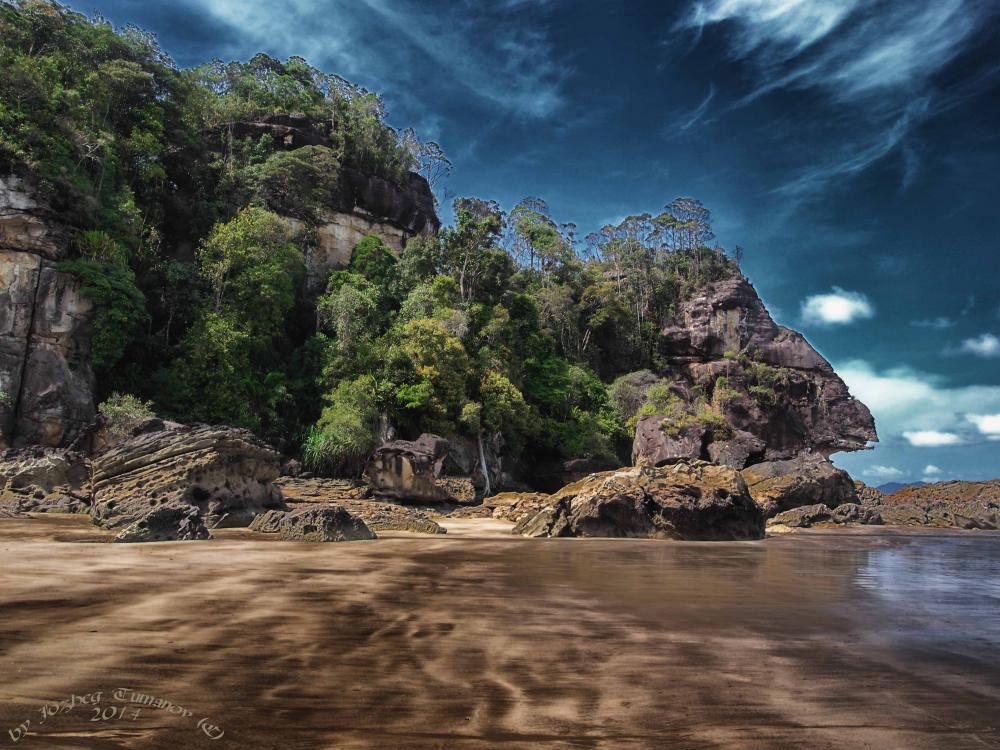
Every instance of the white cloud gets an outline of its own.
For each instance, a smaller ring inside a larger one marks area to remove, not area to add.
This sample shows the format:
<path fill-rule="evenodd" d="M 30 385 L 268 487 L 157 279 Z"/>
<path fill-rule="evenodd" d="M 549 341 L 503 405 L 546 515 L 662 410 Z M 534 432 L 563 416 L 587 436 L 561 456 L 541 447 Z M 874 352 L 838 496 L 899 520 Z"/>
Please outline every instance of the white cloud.
<path fill-rule="evenodd" d="M 977 337 L 964 340 L 959 347 L 959 351 L 981 357 L 987 358 L 991 358 L 1000 356 L 1000 338 L 990 333 L 985 333 Z"/>
<path fill-rule="evenodd" d="M 892 466 L 886 466 L 877 464 L 869 467 L 862 472 L 866 475 L 878 479 L 889 479 L 898 478 L 904 476 L 904 472 L 897 468 Z"/>
<path fill-rule="evenodd" d="M 926 430 L 922 431 L 907 431 L 903 432 L 903 437 L 912 445 L 916 447 L 939 447 L 956 445 L 962 442 L 962 439 L 954 433 L 931 430 Z"/>
<path fill-rule="evenodd" d="M 1000 415 L 1000 385 L 951 386 L 942 377 L 900 366 L 879 372 L 864 360 L 854 360 L 837 364 L 835 368 L 848 385 L 852 394 L 866 404 L 874 414 L 880 435 L 884 438 L 900 437 L 906 433 L 936 432 L 960 435 L 966 442 L 983 438 L 985 433 L 977 434 L 971 429 L 976 422 L 968 415 Z M 986 422 L 986 426 L 995 426 L 995 422 Z"/>
<path fill-rule="evenodd" d="M 988 440 L 1000 440 L 1000 413 L 986 415 L 968 414 L 967 419 L 975 425 L 981 435 L 985 436 Z"/>
<path fill-rule="evenodd" d="M 924 469 L 923 474 L 928 477 L 933 476 L 939 475 L 943 472 L 940 468 L 932 464 L 928 464 Z"/>
<path fill-rule="evenodd" d="M 928 328 L 935 330 L 945 330 L 952 327 L 956 324 L 953 319 L 946 317 L 936 317 L 938 318 L 916 320 L 912 321 L 912 325 L 916 327 Z"/>
<path fill-rule="evenodd" d="M 813 295 L 802 301 L 801 308 L 801 317 L 804 322 L 819 325 L 833 325 L 848 324 L 857 321 L 874 317 L 874 307 L 865 295 L 859 292 L 849 291 L 835 286 L 829 293 Z"/>

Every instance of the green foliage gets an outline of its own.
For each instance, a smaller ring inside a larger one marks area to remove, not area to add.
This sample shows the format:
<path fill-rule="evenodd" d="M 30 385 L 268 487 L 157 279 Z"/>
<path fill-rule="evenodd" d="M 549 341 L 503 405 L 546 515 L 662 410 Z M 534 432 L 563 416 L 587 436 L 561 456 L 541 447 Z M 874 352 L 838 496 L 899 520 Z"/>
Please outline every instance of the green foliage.
<path fill-rule="evenodd" d="M 108 419 L 107 430 L 111 435 L 122 436 L 130 434 L 133 429 L 145 420 L 157 416 L 153 410 L 151 401 L 145 401 L 131 394 L 122 394 L 117 392 L 112 394 L 98 406 L 98 412 Z"/>
<path fill-rule="evenodd" d="M 81 293 L 94 304 L 91 339 L 91 360 L 95 370 L 100 375 L 106 374 L 119 363 L 128 347 L 137 337 L 148 318 L 145 306 L 145 298 L 137 287 L 135 275 L 129 268 L 98 260 L 77 259 L 61 262 L 59 269 L 77 276 L 81 281 Z"/>
<path fill-rule="evenodd" d="M 773 367 L 761 362 L 753 361 L 746 364 L 746 373 L 749 381 L 748 392 L 761 408 L 765 410 L 775 409 L 778 400 L 776 388 L 781 382 L 782 374 L 779 368 Z"/>
<path fill-rule="evenodd" d="M 291 242 L 288 228 L 278 215 L 252 205 L 240 211 L 234 219 L 214 228 L 199 251 L 198 262 L 202 274 L 211 287 L 215 311 L 233 311 L 253 335 L 277 335 L 280 331 L 285 317 L 295 301 L 295 290 L 304 270 L 301 252 Z"/>
<path fill-rule="evenodd" d="M 712 393 L 712 402 L 718 408 L 722 408 L 739 399 L 742 395 L 740 391 L 729 386 L 729 378 L 725 376 L 719 376 L 715 382 Z"/>
<path fill-rule="evenodd" d="M 120 31 L 45 0 L 0 0 L 0 170 L 27 179 L 77 233 L 72 254 L 60 267 L 77 275 L 94 307 L 92 355 L 101 394 L 128 392 L 140 405 L 153 396 L 161 412 L 180 419 L 230 423 L 250 428 L 287 451 L 301 448 L 311 469 L 356 473 L 385 423 L 404 436 L 463 429 L 531 462 L 614 454 L 628 461 L 631 426 L 642 415 L 657 414 L 674 426 L 697 422 L 722 435 L 721 414 L 736 392 L 723 378 L 689 406 L 651 373 L 668 372 L 677 353 L 663 350 L 660 332 L 687 295 L 738 271 L 713 240 L 710 212 L 695 199 L 677 198 L 656 215 L 631 216 L 588 237 L 589 253 L 578 253 L 575 226 L 557 221 L 543 200 L 527 197 L 506 214 L 495 201 L 462 197 L 454 202 L 454 222 L 435 236 L 419 234 L 398 255 L 373 235 L 356 245 L 348 268 L 333 272 L 318 300 L 304 288 L 304 254 L 318 239 L 317 227 L 330 211 L 353 207 L 356 172 L 407 186 L 416 168 L 434 185 L 451 170 L 439 146 L 390 127 L 380 97 L 294 57 L 281 61 L 260 53 L 247 62 L 215 61 L 193 70 L 179 70 L 148 35 L 132 27 Z M 774 404 L 781 375 L 744 355 L 726 352 L 747 369 L 750 394 L 761 404 Z M 279 135 L 288 122 L 301 129 L 291 141 Z M 295 148 L 305 134 L 314 145 Z"/>
<path fill-rule="evenodd" d="M 635 372 L 625 374 L 615 379 L 608 388 L 609 400 L 618 415 L 623 422 L 630 422 L 647 401 L 647 391 L 657 380 L 656 376 L 649 370 L 640 370 Z"/>
<path fill-rule="evenodd" d="M 340 160 L 334 150 L 325 146 L 313 145 L 289 151 L 279 151 L 271 155 L 258 167 L 251 169 L 247 178 L 255 188 L 256 193 L 269 208 L 284 214 L 311 221 L 318 222 L 323 212 L 341 202 Z"/>
<path fill-rule="evenodd" d="M 353 380 L 342 381 L 330 396 L 329 401 L 316 425 L 308 431 L 303 448 L 303 460 L 310 470 L 336 473 L 357 473 L 378 442 L 379 411 L 376 405 L 377 384 L 372 376 L 366 375 Z"/>

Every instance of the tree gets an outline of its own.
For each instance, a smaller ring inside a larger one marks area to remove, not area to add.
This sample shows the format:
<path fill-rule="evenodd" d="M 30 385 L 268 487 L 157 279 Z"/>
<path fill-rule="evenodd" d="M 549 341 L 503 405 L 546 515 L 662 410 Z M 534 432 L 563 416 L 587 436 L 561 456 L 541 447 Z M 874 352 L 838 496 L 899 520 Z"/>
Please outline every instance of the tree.
<path fill-rule="evenodd" d="M 462 301 L 467 302 L 473 299 L 486 266 L 483 261 L 490 257 L 486 252 L 495 247 L 504 226 L 504 214 L 496 202 L 473 198 L 459 198 L 454 203 L 456 226 L 443 231 L 441 241 L 443 265 L 457 280 Z"/>
<path fill-rule="evenodd" d="M 199 251 L 198 260 L 201 273 L 211 286 L 213 307 L 216 313 L 231 311 L 253 335 L 273 336 L 279 333 L 289 310 L 295 302 L 295 290 L 304 271 L 303 255 L 291 241 L 289 229 L 279 216 L 261 208 L 250 206 L 240 211 L 234 219 L 213 229 Z"/>

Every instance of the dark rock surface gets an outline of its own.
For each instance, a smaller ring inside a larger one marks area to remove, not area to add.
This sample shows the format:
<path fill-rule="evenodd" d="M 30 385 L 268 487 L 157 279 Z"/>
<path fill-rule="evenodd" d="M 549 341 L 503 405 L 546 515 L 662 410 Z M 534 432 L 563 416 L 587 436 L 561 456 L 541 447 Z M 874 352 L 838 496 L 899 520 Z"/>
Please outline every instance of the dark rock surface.
<path fill-rule="evenodd" d="M 110 529 L 134 523 L 153 509 L 164 506 L 187 508 L 193 506 L 198 508 L 205 523 L 209 528 L 247 526 L 255 516 L 268 509 L 284 508 L 280 492 L 272 483 L 279 473 L 279 455 L 247 431 L 227 427 L 196 425 L 176 429 L 140 434 L 92 459 L 93 520 L 100 525 Z"/>
<path fill-rule="evenodd" d="M 793 459 L 759 463 L 743 470 L 742 475 L 755 502 L 760 506 L 766 517 L 771 517 L 782 511 L 801 506 L 820 504 L 835 507 L 843 503 L 852 503 L 857 501 L 855 485 L 847 472 L 836 468 L 827 458 L 817 454 L 805 454 Z"/>
<path fill-rule="evenodd" d="M 203 540 L 212 538 L 197 506 L 160 506 L 136 520 L 117 534 L 113 541 L 119 543 L 130 543 Z"/>
<path fill-rule="evenodd" d="M 721 405 L 722 413 L 738 433 L 749 433 L 764 442 L 763 451 L 758 444 L 747 444 L 746 464 L 764 460 L 788 459 L 807 451 L 827 455 L 833 452 L 858 450 L 877 439 L 873 418 L 866 406 L 850 395 L 846 386 L 829 364 L 799 333 L 775 324 L 751 284 L 739 275 L 715 283 L 679 303 L 675 316 L 662 327 L 660 350 L 670 366 L 664 376 L 672 382 L 672 387 L 693 405 L 698 393 L 711 395 L 721 376 L 738 395 Z M 709 443 L 707 455 L 737 467 L 745 447 L 723 446 L 713 449 Z M 644 444 L 652 441 L 648 435 L 643 438 Z"/>
<path fill-rule="evenodd" d="M 285 501 L 293 510 L 328 505 L 339 505 L 363 520 L 368 527 L 375 532 L 393 530 L 432 534 L 446 533 L 444 529 L 421 510 L 410 506 L 370 499 L 370 489 L 345 480 L 318 478 L 298 478 L 282 477 L 275 483 L 281 490 Z M 269 511 L 251 522 L 251 530 L 277 532 L 281 511 Z"/>
<path fill-rule="evenodd" d="M 669 539 L 716 540 L 759 539 L 764 535 L 763 514 L 753 501 L 741 476 L 732 468 L 713 465 L 701 461 L 680 462 L 670 467 L 638 467 L 592 475 L 555 493 L 548 504 L 536 515 L 517 524 L 513 533 L 536 537 L 635 537 Z"/>
<path fill-rule="evenodd" d="M 364 521 L 349 512 L 341 506 L 335 505 L 300 509 L 285 514 L 280 522 L 278 533 L 281 539 L 286 541 L 333 542 L 368 540 L 376 538 Z"/>
<path fill-rule="evenodd" d="M 637 424 L 633 445 L 632 457 L 634 465 L 645 464 L 660 466 L 684 460 L 701 458 L 703 453 L 703 445 L 707 430 L 701 425 L 686 426 L 673 435 L 662 428 L 663 415 L 643 417 Z"/>

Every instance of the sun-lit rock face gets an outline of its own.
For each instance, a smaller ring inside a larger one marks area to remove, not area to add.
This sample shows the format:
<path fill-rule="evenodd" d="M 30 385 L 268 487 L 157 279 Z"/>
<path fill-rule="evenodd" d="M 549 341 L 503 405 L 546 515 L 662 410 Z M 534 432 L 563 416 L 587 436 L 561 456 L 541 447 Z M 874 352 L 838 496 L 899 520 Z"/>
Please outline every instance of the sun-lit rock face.
<path fill-rule="evenodd" d="M 661 375 L 669 380 L 674 393 L 692 407 L 700 401 L 710 403 L 728 422 L 728 429 L 699 428 L 682 422 L 671 424 L 667 414 L 645 418 L 637 431 L 633 453 L 636 463 L 664 463 L 685 458 L 705 458 L 739 468 L 763 461 L 787 459 L 806 452 L 828 456 L 834 452 L 861 450 L 877 438 L 874 421 L 866 405 L 851 396 L 846 385 L 829 364 L 798 332 L 775 324 L 751 284 L 740 274 L 705 287 L 678 304 L 676 312 L 661 330 L 660 352 L 669 365 Z M 689 439 L 696 434 L 702 434 L 701 440 Z"/>
<path fill-rule="evenodd" d="M 65 444 L 94 417 L 93 376 L 89 361 L 89 338 L 92 304 L 80 292 L 80 282 L 73 276 L 58 270 L 55 262 L 65 254 L 67 229 L 58 222 L 49 208 L 36 194 L 29 182 L 18 178 L 0 178 L 0 393 L 0 446 L 44 445 L 53 446 Z"/>

